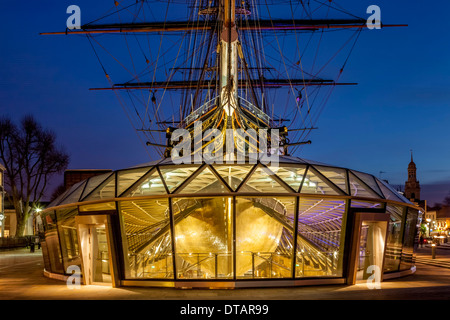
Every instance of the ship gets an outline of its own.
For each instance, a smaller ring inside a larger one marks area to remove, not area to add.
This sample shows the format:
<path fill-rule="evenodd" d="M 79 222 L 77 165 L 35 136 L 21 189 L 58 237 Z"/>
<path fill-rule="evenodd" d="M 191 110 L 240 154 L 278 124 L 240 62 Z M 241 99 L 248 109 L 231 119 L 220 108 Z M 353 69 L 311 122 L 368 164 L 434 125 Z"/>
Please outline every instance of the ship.
<path fill-rule="evenodd" d="M 75 230 L 75 241 L 68 236 L 61 239 L 63 248 L 72 242 L 80 244 L 61 263 L 60 269 L 71 263 L 79 264 L 86 276 L 86 284 L 107 280 L 116 285 L 142 285 L 142 279 L 155 286 L 198 287 L 293 286 L 315 279 L 312 283 L 355 283 L 356 279 L 368 279 L 367 266 L 374 265 L 388 273 L 414 269 L 411 245 L 399 242 L 397 226 L 409 224 L 418 216 L 417 208 L 385 182 L 370 174 L 300 158 L 299 152 L 311 143 L 310 137 L 331 94 L 338 86 L 353 86 L 358 83 L 340 81 L 362 32 L 367 29 L 368 17 L 359 17 L 345 10 L 334 1 L 293 1 L 279 0 L 117 1 L 105 14 L 85 24 L 46 34 L 81 35 L 85 37 L 109 85 L 90 89 L 94 91 L 111 91 L 117 98 L 131 124 L 138 134 L 152 161 L 79 182 L 54 201 L 43 213 L 46 218 L 60 220 L 61 228 Z M 51 251 L 57 248 L 49 234 L 44 250 Z M 329 35 L 340 40 L 323 44 Z M 108 245 L 99 252 L 100 244 L 100 237 Z M 49 261 L 45 268 L 53 269 Z"/>

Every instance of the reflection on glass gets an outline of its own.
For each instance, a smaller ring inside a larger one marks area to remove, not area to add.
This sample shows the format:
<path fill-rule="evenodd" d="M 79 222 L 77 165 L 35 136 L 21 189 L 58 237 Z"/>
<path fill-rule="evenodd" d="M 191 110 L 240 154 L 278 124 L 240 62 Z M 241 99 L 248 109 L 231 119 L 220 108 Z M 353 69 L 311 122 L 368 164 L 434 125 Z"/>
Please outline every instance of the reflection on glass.
<path fill-rule="evenodd" d="M 316 169 L 328 179 L 342 190 L 345 192 L 348 192 L 347 187 L 347 176 L 346 169 L 336 168 L 317 166 L 315 166 L 315 170 Z"/>
<path fill-rule="evenodd" d="M 405 212 L 405 208 L 401 206 L 391 205 L 387 205 L 386 211 L 390 214 L 390 218 L 388 226 L 388 231 L 386 247 L 385 265 L 384 270 L 386 272 L 394 271 L 398 271 L 400 263 L 402 248 L 402 225 L 404 218 Z"/>
<path fill-rule="evenodd" d="M 414 244 L 418 231 L 417 224 L 418 214 L 418 210 L 413 209 L 409 207 L 407 211 L 406 222 L 404 228 L 403 244 L 401 260 L 400 267 L 400 271 L 410 269 L 414 265 L 415 261 Z"/>
<path fill-rule="evenodd" d="M 81 267 L 81 259 L 78 244 L 78 236 L 74 217 L 73 217 L 63 222 L 58 226 L 61 245 L 62 253 L 64 268 L 66 271 L 69 266 L 74 265 Z"/>
<path fill-rule="evenodd" d="M 140 181 L 134 185 L 124 192 L 123 197 L 134 197 L 150 195 L 161 194 L 166 194 L 166 190 L 159 174 L 157 170 L 153 169 Z"/>
<path fill-rule="evenodd" d="M 273 172 L 287 184 L 297 193 L 303 180 L 306 169 L 306 165 L 302 165 L 298 166 L 294 166 L 272 167 L 268 168 Z"/>
<path fill-rule="evenodd" d="M 115 181 L 116 183 L 116 175 L 112 174 L 108 179 L 103 182 L 95 189 L 85 198 L 84 197 L 83 201 L 88 201 L 114 198 L 115 196 L 116 186 Z"/>
<path fill-rule="evenodd" d="M 294 225 L 295 203 L 296 199 L 293 197 L 282 197 L 276 198 L 265 197 L 261 198 L 237 198 L 236 211 L 236 270 L 237 278 L 285 278 L 292 277 L 293 235 Z"/>
<path fill-rule="evenodd" d="M 177 278 L 182 279 L 224 279 L 233 278 L 233 246 L 232 221 L 233 211 L 232 198 L 228 197 L 219 198 L 190 198 L 174 199 L 173 203 L 174 221 L 174 232 L 176 251 L 176 258 Z"/>
<path fill-rule="evenodd" d="M 378 202 L 370 201 L 366 201 L 354 199 L 352 199 L 351 202 L 351 207 L 358 208 L 378 209 L 383 209 L 385 205 L 385 204 Z"/>
<path fill-rule="evenodd" d="M 109 261 L 109 252 L 107 240 L 105 225 L 101 226 L 97 226 L 92 228 L 92 234 L 93 238 L 92 241 L 94 245 L 93 248 L 93 255 L 92 259 L 93 263 L 93 282 L 104 282 L 111 283 L 111 275 Z"/>
<path fill-rule="evenodd" d="M 349 172 L 350 193 L 352 196 L 359 197 L 379 198 L 380 196 L 376 193 L 361 180 L 355 175 L 351 172 Z"/>
<path fill-rule="evenodd" d="M 111 173 L 107 173 L 103 174 L 95 176 L 92 177 L 87 180 L 86 185 L 84 189 L 80 199 L 83 200 L 96 188 L 104 181 L 109 177 L 111 176 Z"/>
<path fill-rule="evenodd" d="M 191 181 L 186 185 L 178 192 L 186 194 L 195 193 L 220 193 L 228 191 L 218 178 L 214 175 L 210 169 L 206 167 Z"/>
<path fill-rule="evenodd" d="M 318 194 L 327 194 L 336 195 L 342 193 L 335 190 L 338 189 L 328 182 L 323 179 L 317 171 L 313 167 L 309 167 L 304 178 L 303 183 L 300 190 L 301 193 Z"/>
<path fill-rule="evenodd" d="M 178 187 L 196 171 L 200 167 L 197 165 L 195 166 L 191 166 L 179 167 L 175 168 L 170 166 L 166 168 L 164 167 L 160 167 L 160 171 L 170 193 Z"/>
<path fill-rule="evenodd" d="M 145 168 L 140 168 L 128 170 L 123 170 L 118 172 L 117 175 L 118 184 L 117 185 L 117 196 L 121 195 L 145 174 L 151 169 L 148 167 L 143 167 Z"/>
<path fill-rule="evenodd" d="M 48 264 L 49 268 L 50 266 L 49 272 L 64 274 L 64 269 L 61 252 L 58 234 L 56 228 L 45 232 L 45 245 L 43 242 L 43 252 L 46 252 L 48 255 L 48 260 L 46 263 L 46 269 Z"/>
<path fill-rule="evenodd" d="M 298 230 L 297 247 L 296 268 L 295 273 L 296 277 L 312 277 L 335 276 L 342 276 L 342 269 L 343 247 L 341 240 L 342 229 L 345 212 L 345 201 L 343 200 L 300 198 L 298 220 Z"/>
<path fill-rule="evenodd" d="M 231 189 L 236 190 L 244 179 L 249 173 L 253 166 L 245 165 L 235 166 L 237 165 L 214 165 L 214 168 L 223 179 L 228 185 Z"/>
<path fill-rule="evenodd" d="M 251 192 L 274 193 L 286 193 L 290 192 L 286 188 L 276 181 L 273 174 L 270 170 L 266 170 L 259 166 L 252 174 L 248 179 L 247 183 L 239 190 L 242 192 Z"/>
<path fill-rule="evenodd" d="M 123 201 L 119 203 L 119 213 L 120 215 L 125 265 L 125 276 L 127 279 L 140 278 L 173 278 L 173 267 L 172 256 L 173 252 L 171 243 L 170 222 L 169 205 L 167 199 L 147 199 L 149 200 L 127 201 Z"/>
<path fill-rule="evenodd" d="M 351 172 L 354 174 L 370 187 L 373 190 L 381 197 L 382 195 L 382 193 L 375 179 L 372 175 L 365 173 L 354 171 Z"/>
<path fill-rule="evenodd" d="M 56 214 L 59 237 L 64 268 L 65 271 L 71 265 L 78 265 L 81 269 L 81 259 L 79 250 L 78 245 L 78 237 L 75 220 L 75 216 L 79 213 L 78 212 L 77 208 L 67 208 L 69 209 L 56 210 Z"/>

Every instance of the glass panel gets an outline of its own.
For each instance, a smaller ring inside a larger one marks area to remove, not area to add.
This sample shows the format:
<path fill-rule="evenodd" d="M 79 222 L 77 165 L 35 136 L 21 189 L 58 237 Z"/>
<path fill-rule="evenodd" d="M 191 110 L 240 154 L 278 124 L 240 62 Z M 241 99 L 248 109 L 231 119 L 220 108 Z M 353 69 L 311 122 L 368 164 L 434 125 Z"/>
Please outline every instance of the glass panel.
<path fill-rule="evenodd" d="M 224 165 L 214 165 L 213 167 L 224 180 L 232 190 L 236 190 L 248 174 L 253 167 L 253 165 L 234 165 L 230 166 Z"/>
<path fill-rule="evenodd" d="M 56 215 L 55 211 L 47 211 L 43 216 L 44 236 L 45 240 L 42 244 L 42 248 L 43 252 L 44 260 L 46 270 L 56 273 L 64 274 L 64 269 L 62 261 L 62 257 L 60 248 L 59 244 L 59 240 L 57 232 Z"/>
<path fill-rule="evenodd" d="M 402 253 L 400 265 L 400 271 L 409 269 L 415 264 L 415 259 L 414 244 L 418 235 L 419 228 L 417 226 L 418 212 L 419 211 L 408 207 L 407 211 L 406 222 L 404 228 L 404 232 Z"/>
<path fill-rule="evenodd" d="M 87 184 L 85 188 L 81 197 L 81 201 L 84 198 L 104 181 L 112 174 L 110 173 L 106 173 L 101 175 L 91 177 L 87 180 Z"/>
<path fill-rule="evenodd" d="M 82 212 L 99 211 L 103 211 L 116 210 L 116 206 L 115 202 L 104 202 L 106 203 L 101 203 L 85 205 L 79 206 L 79 211 Z"/>
<path fill-rule="evenodd" d="M 386 247 L 385 264 L 384 271 L 387 272 L 394 271 L 398 271 L 400 263 L 401 258 L 402 246 L 402 223 L 404 219 L 405 211 L 405 207 L 392 205 L 387 205 L 386 211 L 390 214 L 390 218 L 388 226 L 388 231 Z"/>
<path fill-rule="evenodd" d="M 374 270 L 370 270 L 369 267 L 376 266 L 381 270 L 383 263 L 384 250 L 385 246 L 386 227 L 387 223 L 384 221 L 363 221 L 361 227 L 358 262 L 357 269 L 356 280 L 366 280 L 372 275 Z"/>
<path fill-rule="evenodd" d="M 49 204 L 48 207 L 49 208 L 57 206 L 62 200 L 70 194 L 71 190 L 72 189 L 69 189 L 65 191 Z"/>
<path fill-rule="evenodd" d="M 98 187 L 89 195 L 85 198 L 84 197 L 83 201 L 88 201 L 104 199 L 108 199 L 115 198 L 115 174 L 112 174 L 111 176 Z"/>
<path fill-rule="evenodd" d="M 81 259 L 78 242 L 78 235 L 75 220 L 75 216 L 65 220 L 64 222 L 60 223 L 58 227 L 61 244 L 63 262 L 65 271 L 68 267 L 73 265 L 78 266 L 81 270 Z"/>
<path fill-rule="evenodd" d="M 57 210 L 56 211 L 56 219 L 59 225 L 62 221 L 63 223 L 65 220 L 75 216 L 78 214 L 77 208 L 75 207 L 70 208 Z"/>
<path fill-rule="evenodd" d="M 383 207 L 386 206 L 382 203 L 370 201 L 365 201 L 353 199 L 351 201 L 351 207 L 360 208 L 379 209 L 385 208 Z"/>
<path fill-rule="evenodd" d="M 311 166 L 307 171 L 306 176 L 300 190 L 301 193 L 318 194 L 323 194 L 338 195 L 341 194 L 337 191 L 330 185 L 325 181 L 323 181 Z"/>
<path fill-rule="evenodd" d="M 275 180 L 270 173 L 269 173 L 261 167 L 258 167 L 252 174 L 246 183 L 239 191 L 246 192 L 252 192 L 273 193 L 288 193 L 289 191 Z"/>
<path fill-rule="evenodd" d="M 150 195 L 167 194 L 162 180 L 157 170 L 153 169 L 150 173 L 148 173 L 144 179 L 137 183 L 122 195 L 122 197 L 134 197 Z"/>
<path fill-rule="evenodd" d="M 351 195 L 357 197 L 377 198 L 381 197 L 369 188 L 363 183 L 351 172 L 349 172 L 350 192 Z"/>
<path fill-rule="evenodd" d="M 56 229 L 56 212 L 54 211 L 49 211 L 43 214 L 43 221 L 44 231 L 48 231 Z"/>
<path fill-rule="evenodd" d="M 364 173 L 360 172 L 352 171 L 353 175 L 354 174 L 364 182 L 376 192 L 378 193 L 381 198 L 383 195 L 377 183 L 376 182 L 375 177 L 369 174 Z"/>
<path fill-rule="evenodd" d="M 315 170 L 316 169 L 328 179 L 342 190 L 347 193 L 348 193 L 347 186 L 347 176 L 346 169 L 336 168 L 315 166 Z"/>
<path fill-rule="evenodd" d="M 200 167 L 198 166 L 193 166 L 176 168 L 175 170 L 173 166 L 167 169 L 163 167 L 160 167 L 160 171 L 169 191 L 172 192 L 188 178 Z"/>
<path fill-rule="evenodd" d="M 83 181 L 76 184 L 70 189 L 72 190 L 70 194 L 68 194 L 66 198 L 59 204 L 61 205 L 66 204 L 79 202 L 81 195 L 86 184 L 86 181 Z"/>
<path fill-rule="evenodd" d="M 168 199 L 148 199 L 150 200 L 122 201 L 118 204 L 120 208 L 119 212 L 121 225 L 124 256 L 125 276 L 126 279 L 146 278 L 173 279 L 173 255 L 170 227 L 170 216 Z"/>
<path fill-rule="evenodd" d="M 144 167 L 146 168 L 141 168 L 130 170 L 118 171 L 117 174 L 118 179 L 117 192 L 117 196 L 120 196 L 124 192 L 131 186 L 136 182 L 145 174 L 150 171 L 150 167 Z"/>
<path fill-rule="evenodd" d="M 228 191 L 222 183 L 212 172 L 208 167 L 204 167 L 206 168 L 201 172 L 193 179 L 178 192 L 182 193 L 186 194 L 191 193 L 215 193 L 226 192 Z"/>
<path fill-rule="evenodd" d="M 244 279 L 269 278 L 288 278 L 292 277 L 292 263 L 294 242 L 293 235 L 296 197 L 282 197 L 274 198 L 262 197 L 260 198 L 237 198 L 236 211 L 236 270 L 237 278 Z"/>
<path fill-rule="evenodd" d="M 298 192 L 306 170 L 306 165 L 304 166 L 293 166 L 273 167 L 269 167 L 269 169 L 273 172 L 296 192 Z"/>
<path fill-rule="evenodd" d="M 92 228 L 92 233 L 93 237 L 92 242 L 94 244 L 93 249 L 93 255 L 92 259 L 93 263 L 93 282 L 100 282 L 111 283 L 111 276 L 109 260 L 109 250 L 107 240 L 106 229 L 104 225 L 102 226 L 98 225 Z"/>
<path fill-rule="evenodd" d="M 299 205 L 296 268 L 295 273 L 296 277 L 312 277 L 335 276 L 342 276 L 343 252 L 343 245 L 341 235 L 345 234 L 343 227 L 343 222 L 346 208 L 346 204 L 344 200 L 321 199 L 310 199 L 301 197 Z"/>
<path fill-rule="evenodd" d="M 405 198 L 392 188 L 390 185 L 383 181 L 379 180 L 377 180 L 377 182 L 384 195 L 385 198 L 389 200 L 398 201 L 409 203 L 411 202 Z"/>
<path fill-rule="evenodd" d="M 221 197 L 219 198 L 188 198 L 174 199 L 173 205 L 175 228 L 176 261 L 177 275 L 178 279 L 228 279 L 233 278 L 233 242 L 232 211 L 233 209 L 232 198 L 228 197 Z"/>

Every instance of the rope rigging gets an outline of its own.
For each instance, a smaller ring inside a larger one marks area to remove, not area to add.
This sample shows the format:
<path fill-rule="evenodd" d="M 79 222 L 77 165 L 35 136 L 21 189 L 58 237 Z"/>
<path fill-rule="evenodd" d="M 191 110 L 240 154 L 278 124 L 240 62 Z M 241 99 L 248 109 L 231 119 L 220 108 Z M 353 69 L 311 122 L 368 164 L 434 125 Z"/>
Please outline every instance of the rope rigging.
<path fill-rule="evenodd" d="M 124 1 L 116 2 L 102 17 L 95 19 L 84 25 L 83 29 L 96 58 L 133 127 L 142 140 L 150 140 L 158 144 L 164 144 L 166 138 L 165 131 L 169 126 L 183 128 L 188 116 L 219 94 L 220 50 L 219 31 L 221 27 L 219 19 L 221 0 L 192 0 L 187 7 L 185 1 L 142 0 Z M 278 127 L 284 125 L 292 131 L 290 141 L 303 141 L 309 137 L 339 80 L 362 31 L 362 25 L 349 36 L 345 32 L 343 44 L 332 50 L 324 44 L 328 33 L 347 29 L 342 21 L 342 28 L 327 28 L 321 26 L 322 21 L 335 21 L 328 18 L 332 13 L 345 14 L 359 22 L 361 18 L 346 11 L 337 1 L 327 2 L 316 0 L 305 1 L 281 0 L 245 0 L 236 5 L 236 26 L 239 41 L 237 66 L 239 76 L 238 95 L 249 101 L 271 118 L 269 126 Z M 117 26 L 119 33 L 107 33 L 100 38 L 94 34 Z M 107 69 L 112 69 L 115 80 L 126 75 L 129 80 L 113 83 Z M 349 45 L 349 50 L 339 68 L 337 59 Z M 101 24 L 106 20 L 116 16 L 118 24 Z M 115 35 L 120 35 L 124 45 L 110 46 L 117 43 Z M 299 152 L 303 146 L 298 144 L 292 148 L 291 153 Z M 279 21 L 287 21 L 294 32 L 282 25 Z M 120 92 L 121 88 L 125 89 L 127 103 Z M 170 31 L 176 21 L 179 31 Z M 278 87 L 287 86 L 289 90 L 274 90 Z M 139 31 L 133 29 L 132 25 L 139 25 Z M 151 28 L 157 24 L 158 28 L 153 32 Z M 97 48 L 101 48 L 104 55 L 99 54 Z M 228 81 L 232 79 L 229 68 Z M 171 85 L 180 82 L 180 87 Z M 95 33 L 88 33 L 92 27 Z M 318 30 L 314 27 L 317 19 Z M 303 26 L 304 22 L 313 27 Z M 157 146 L 158 154 L 163 153 Z M 231 68 L 231 60 L 226 64 Z M 119 26 L 127 26 L 126 30 Z M 227 55 L 231 59 L 231 51 Z M 149 28 L 147 32 L 143 28 Z"/>

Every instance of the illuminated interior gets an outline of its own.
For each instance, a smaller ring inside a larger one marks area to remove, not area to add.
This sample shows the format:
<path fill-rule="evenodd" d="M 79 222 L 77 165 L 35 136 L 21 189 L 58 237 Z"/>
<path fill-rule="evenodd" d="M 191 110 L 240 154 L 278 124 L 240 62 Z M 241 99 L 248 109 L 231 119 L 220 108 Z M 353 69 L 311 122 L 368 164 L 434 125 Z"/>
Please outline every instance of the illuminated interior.
<path fill-rule="evenodd" d="M 47 271 L 64 274 L 69 265 L 81 265 L 77 230 L 74 217 L 78 215 L 105 213 L 117 216 L 118 224 L 112 240 L 119 245 L 117 268 L 122 270 L 123 280 L 222 280 L 227 281 L 280 279 L 343 278 L 347 219 L 349 210 L 380 210 L 390 214 L 384 272 L 391 272 L 409 268 L 414 264 L 412 247 L 414 235 L 413 225 L 417 219 L 418 214 L 409 201 L 386 183 L 369 174 L 307 161 L 299 158 L 282 156 L 279 166 L 224 164 L 173 165 L 167 160 L 93 177 L 75 185 L 58 198 L 44 211 L 46 236 L 44 252 Z"/>

